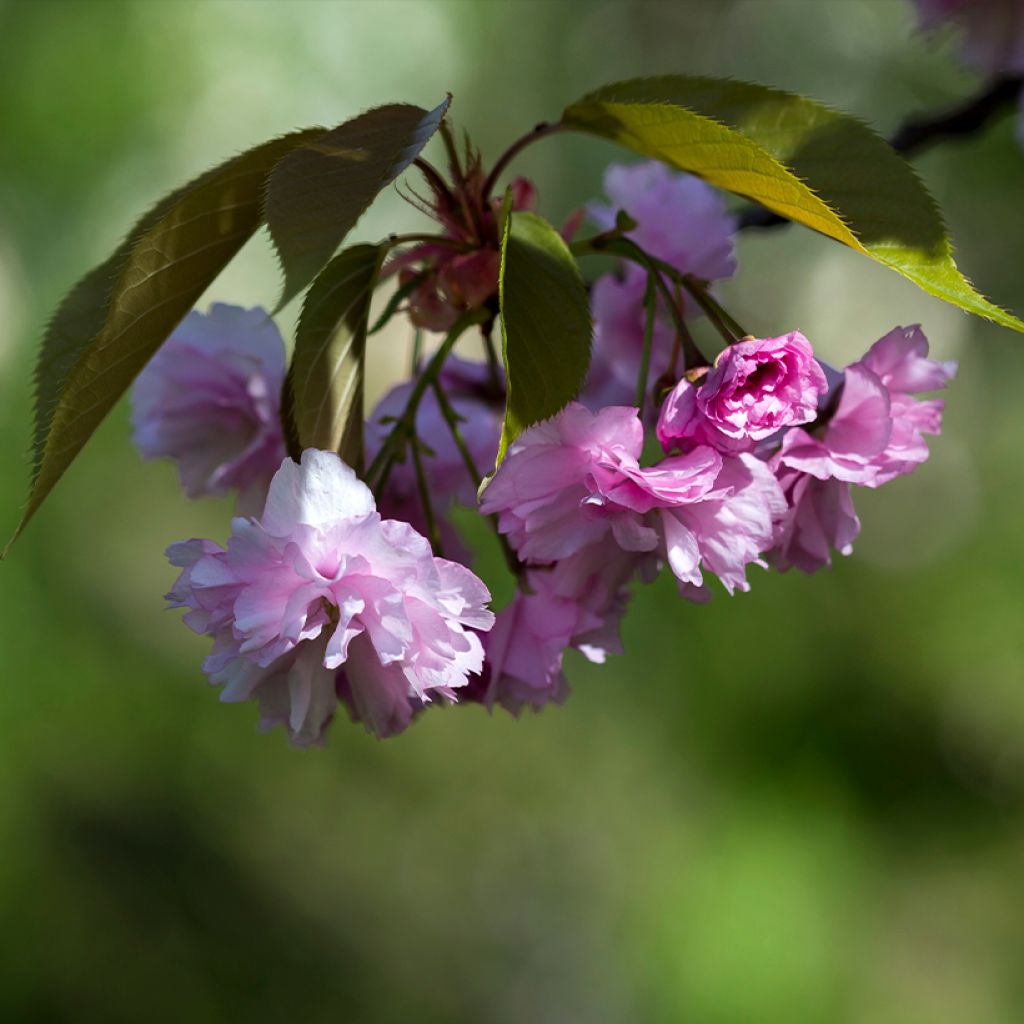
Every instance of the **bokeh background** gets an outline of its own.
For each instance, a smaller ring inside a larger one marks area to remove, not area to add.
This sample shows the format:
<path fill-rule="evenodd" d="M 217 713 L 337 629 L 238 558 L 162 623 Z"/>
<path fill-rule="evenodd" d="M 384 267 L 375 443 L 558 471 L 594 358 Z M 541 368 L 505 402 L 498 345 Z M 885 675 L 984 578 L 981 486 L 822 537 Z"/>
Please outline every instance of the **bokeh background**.
<path fill-rule="evenodd" d="M 804 230 L 743 237 L 740 274 L 723 293 L 740 320 L 764 336 L 799 327 L 832 363 L 852 359 L 895 323 L 923 322 L 938 356 L 962 360 L 933 459 L 913 476 L 858 498 L 864 529 L 854 555 L 818 577 L 755 573 L 753 593 L 696 607 L 678 601 L 668 580 L 639 592 L 623 625 L 628 654 L 599 669 L 572 658 L 570 703 L 518 721 L 471 706 L 429 714 L 402 738 L 381 744 L 339 720 L 325 749 L 303 753 L 255 729 L 255 708 L 220 706 L 198 670 L 206 646 L 161 607 L 173 574 L 161 553 L 170 540 L 226 534 L 229 506 L 184 502 L 170 466 L 136 460 L 123 406 L 106 423 L 0 570 L 0 1020 L 89 1022 L 354 1021 L 925 1024 L 1024 1020 L 1024 637 L 1022 622 L 1024 341 L 919 294 L 909 283 Z M 492 159 L 507 141 L 601 82 L 665 70 L 728 74 L 809 93 L 890 130 L 905 114 L 950 104 L 978 87 L 948 39 L 922 39 L 905 0 L 641 2 L 47 0 L 0 0 L 0 534 L 11 534 L 25 488 L 33 354 L 47 313 L 82 271 L 106 255 L 141 207 L 222 157 L 298 125 L 336 122 L 380 101 L 406 100 L 430 106 L 451 89 L 454 115 Z M 946 210 L 965 270 L 994 299 L 1024 312 L 1024 159 L 1009 117 L 977 137 L 929 152 L 917 165 Z M 601 170 L 616 151 L 594 140 L 557 138 L 526 153 L 518 166 L 539 182 L 543 212 L 556 221 L 600 189 Z M 273 259 L 261 236 L 211 289 L 210 297 L 243 304 L 270 303 L 278 287 Z M 418 221 L 392 190 L 359 225 L 367 239 Z M 408 340 L 394 331 L 374 347 L 374 381 L 399 373 Z"/>

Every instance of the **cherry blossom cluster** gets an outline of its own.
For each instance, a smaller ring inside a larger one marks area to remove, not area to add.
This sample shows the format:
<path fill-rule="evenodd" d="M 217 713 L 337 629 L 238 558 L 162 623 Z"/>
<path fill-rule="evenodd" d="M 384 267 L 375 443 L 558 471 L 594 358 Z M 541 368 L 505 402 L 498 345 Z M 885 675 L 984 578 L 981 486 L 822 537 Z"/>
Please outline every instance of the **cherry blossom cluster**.
<path fill-rule="evenodd" d="M 825 365 L 799 330 L 763 339 L 728 331 L 728 317 L 713 297 L 714 283 L 734 274 L 736 220 L 709 186 L 654 162 L 608 168 L 605 201 L 585 208 L 600 238 L 623 240 L 644 259 L 623 261 L 591 283 L 594 357 L 579 399 L 516 438 L 495 471 L 506 391 L 500 365 L 450 355 L 427 390 L 417 387 L 425 363 L 378 401 L 365 422 L 366 465 L 381 465 L 396 426 L 412 409 L 415 435 L 368 485 L 334 453 L 306 450 L 299 464 L 286 456 L 278 408 L 285 367 L 283 341 L 264 311 L 218 306 L 189 316 L 138 380 L 134 394 L 134 434 L 144 457 L 173 457 L 189 497 L 236 492 L 239 504 L 226 547 L 201 539 L 172 545 L 167 555 L 180 574 L 168 597 L 190 628 L 214 640 L 204 668 L 226 702 L 256 700 L 263 725 L 282 724 L 295 744 L 319 744 L 340 705 L 378 737 L 401 732 L 431 702 L 477 701 L 516 713 L 567 697 L 563 658 L 570 648 L 596 663 L 621 650 L 620 624 L 634 586 L 671 572 L 684 599 L 708 600 L 715 577 L 728 594 L 748 590 L 750 566 L 812 572 L 831 565 L 833 553 L 849 554 L 860 527 L 851 498 L 854 486 L 875 488 L 915 469 L 929 456 L 924 436 L 941 430 L 942 401 L 918 397 L 945 387 L 956 365 L 931 360 L 921 328 L 895 328 L 841 373 Z M 460 246 L 416 246 L 387 267 L 405 288 L 405 310 L 415 326 L 445 330 L 466 310 L 494 305 L 498 288 L 496 207 L 473 177 L 460 206 L 434 205 L 441 226 Z M 499 532 L 518 582 L 515 597 L 496 614 L 449 513 L 456 506 L 477 507 Z M 725 346 L 712 361 L 700 355 L 689 329 L 706 316 L 725 329 Z M 694 284 L 694 295 L 652 289 L 652 265 L 672 271 L 667 280 Z M 518 209 L 536 203 L 533 186 L 518 181 L 511 194 Z"/>

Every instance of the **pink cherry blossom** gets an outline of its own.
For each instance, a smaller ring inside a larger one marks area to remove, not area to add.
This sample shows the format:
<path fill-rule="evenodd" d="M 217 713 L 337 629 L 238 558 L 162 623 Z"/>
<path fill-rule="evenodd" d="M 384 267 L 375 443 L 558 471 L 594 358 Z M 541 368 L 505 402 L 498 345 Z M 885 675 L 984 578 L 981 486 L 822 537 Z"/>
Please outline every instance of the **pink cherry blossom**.
<path fill-rule="evenodd" d="M 923 400 L 912 397 L 917 393 L 942 388 L 955 376 L 956 364 L 939 362 L 927 358 L 928 342 L 919 326 L 894 329 L 873 345 L 863 359 L 847 368 L 836 410 L 819 438 L 803 430 L 790 430 L 784 437 L 778 459 L 781 464 L 824 480 L 831 478 L 874 488 L 912 470 L 929 457 L 924 435 L 941 432 L 942 400 Z"/>
<path fill-rule="evenodd" d="M 955 375 L 957 364 L 928 359 L 928 342 L 919 326 L 895 328 L 872 346 L 862 360 L 849 366 L 825 408 L 834 408 L 823 427 L 812 432 L 799 427 L 788 430 L 771 462 L 785 491 L 789 507 L 772 560 L 781 570 L 794 566 L 809 572 L 830 564 L 830 548 L 849 555 L 859 528 L 850 493 L 850 484 L 875 488 L 911 471 L 926 460 L 929 454 L 924 435 L 941 432 L 942 401 L 916 398 L 917 393 L 943 388 Z"/>
<path fill-rule="evenodd" d="M 426 540 L 406 523 L 380 519 L 370 491 L 334 453 L 306 450 L 299 465 L 285 459 L 272 481 L 261 518 L 235 518 L 226 550 L 208 541 L 191 541 L 171 546 L 168 558 L 183 571 L 168 596 L 170 606 L 188 608 L 185 621 L 194 631 L 211 635 L 215 644 L 203 667 L 226 701 L 259 700 L 262 725 L 284 724 L 296 745 L 320 742 L 341 698 L 370 731 L 381 737 L 404 728 L 416 708 L 438 696 L 453 701 L 470 674 L 481 671 L 484 650 L 476 631 L 488 631 L 494 618 L 485 607 L 490 595 L 480 580 L 462 565 L 434 557 Z"/>
<path fill-rule="evenodd" d="M 610 165 L 603 184 L 610 203 L 589 203 L 587 213 L 603 231 L 614 227 L 618 210 L 625 210 L 638 224 L 626 235 L 650 254 L 699 279 L 710 281 L 728 278 L 735 272 L 734 238 L 737 224 L 718 193 L 699 179 L 674 172 L 658 160 L 630 165 Z M 606 404 L 634 401 L 644 344 L 646 271 L 630 262 L 617 274 L 605 274 L 593 283 L 591 304 L 594 323 L 594 360 L 584 399 L 591 407 L 598 403 L 587 396 L 599 387 Z M 651 354 L 650 379 L 654 380 L 669 371 L 675 335 L 662 299 L 658 298 Z M 699 311 L 688 304 L 683 307 L 687 316 Z"/>
<path fill-rule="evenodd" d="M 549 569 L 532 569 L 527 575 L 527 590 L 517 592 L 511 603 L 498 613 L 493 630 L 485 637 L 487 685 L 482 698 L 489 706 L 498 703 L 516 715 L 526 706 L 538 709 L 549 702 L 562 703 L 570 690 L 563 669 L 564 652 L 573 647 L 594 663 L 603 663 L 608 654 L 623 652 L 617 629 L 629 598 L 628 583 L 637 574 L 651 579 L 654 571 L 654 557 L 609 548 L 601 543 L 585 548 Z"/>
<path fill-rule="evenodd" d="M 809 574 L 831 565 L 831 550 L 836 550 L 845 555 L 852 554 L 852 545 L 860 530 L 860 524 L 853 507 L 850 484 L 836 479 L 820 480 L 806 473 L 783 469 L 779 477 L 790 511 L 784 520 L 776 546 L 769 556 L 770 563 L 783 572 L 794 566 Z"/>
<path fill-rule="evenodd" d="M 702 569 L 716 575 L 729 593 L 750 590 L 745 571 L 748 564 L 767 565 L 760 556 L 774 545 L 779 524 L 787 512 L 786 502 L 775 476 L 766 464 L 750 454 L 721 457 L 721 467 L 711 488 L 696 501 L 678 503 L 659 509 L 664 556 L 676 577 L 684 586 L 701 588 L 704 584 Z"/>
<path fill-rule="evenodd" d="M 773 545 L 776 521 L 785 513 L 785 502 L 771 469 L 752 456 L 726 457 L 706 445 L 662 460 L 652 468 L 638 464 L 644 433 L 635 408 L 610 407 L 593 414 L 574 402 L 559 415 L 527 430 L 513 445 L 482 497 L 481 511 L 498 515 L 499 527 L 523 560 L 535 563 L 558 562 L 605 540 L 608 552 L 616 546 L 630 552 L 661 551 L 680 582 L 699 587 L 703 581 L 701 566 L 719 576 L 728 590 L 747 589 L 745 567 Z"/>
<path fill-rule="evenodd" d="M 916 0 L 922 26 L 927 29 L 935 29 L 945 21 L 961 29 L 963 43 L 962 47 L 964 59 L 975 67 L 990 74 L 1024 74 L 1024 6 L 1020 0 Z"/>
<path fill-rule="evenodd" d="M 696 382 L 683 377 L 665 400 L 657 426 L 658 438 L 667 451 L 679 445 L 708 444 L 730 452 L 749 450 L 784 427 L 806 423 L 817 417 L 820 396 L 828 390 L 826 378 L 806 338 L 798 331 L 776 338 L 743 340 L 724 349 L 709 372 Z"/>
<path fill-rule="evenodd" d="M 636 223 L 636 227 L 626 234 L 648 253 L 686 273 L 706 281 L 712 281 L 731 277 L 737 269 L 733 243 L 738 221 L 728 211 L 720 194 L 698 178 L 673 171 L 659 161 L 648 161 L 630 165 L 610 164 L 605 173 L 603 189 L 611 202 L 592 202 L 586 207 L 590 218 L 604 231 L 614 227 L 618 210 L 624 210 Z"/>
<path fill-rule="evenodd" d="M 132 391 L 134 439 L 144 459 L 169 457 L 177 462 L 182 485 L 188 497 L 221 496 L 233 490 L 240 493 L 240 511 L 258 510 L 285 451 L 279 414 L 280 394 L 285 372 L 284 346 L 279 332 L 265 311 L 214 303 L 206 314 L 192 312 L 186 317 L 139 376 Z"/>
<path fill-rule="evenodd" d="M 612 492 L 618 490 L 620 498 L 629 479 L 622 469 L 639 470 L 637 459 L 643 446 L 643 428 L 633 407 L 608 407 L 594 414 L 578 403 L 571 403 L 560 414 L 525 431 L 510 448 L 503 463 L 482 495 L 480 510 L 486 515 L 499 514 L 499 527 L 524 561 L 544 564 L 565 558 L 614 531 L 620 546 L 637 550 L 652 549 L 658 540 L 627 502 L 618 501 Z"/>

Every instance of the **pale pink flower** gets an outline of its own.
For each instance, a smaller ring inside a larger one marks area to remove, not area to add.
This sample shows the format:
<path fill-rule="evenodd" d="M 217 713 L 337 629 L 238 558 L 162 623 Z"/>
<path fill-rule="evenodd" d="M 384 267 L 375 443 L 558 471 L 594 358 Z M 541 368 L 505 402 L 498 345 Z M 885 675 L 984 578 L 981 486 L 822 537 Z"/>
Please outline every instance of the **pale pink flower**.
<path fill-rule="evenodd" d="M 618 211 L 624 210 L 637 224 L 625 235 L 650 254 L 684 272 L 707 282 L 727 278 L 735 273 L 734 239 L 737 226 L 736 218 L 728 213 L 724 200 L 717 191 L 696 177 L 673 171 L 660 161 L 647 161 L 630 165 L 610 164 L 606 170 L 603 184 L 609 203 L 593 202 L 587 205 L 588 215 L 601 230 L 614 228 Z"/>
<path fill-rule="evenodd" d="M 285 454 L 279 410 L 285 367 L 284 345 L 279 332 L 265 311 L 214 303 L 206 314 L 193 312 L 179 325 L 139 376 L 132 391 L 134 439 L 144 459 L 168 457 L 176 461 L 183 489 L 190 498 L 239 492 L 240 511 L 256 510 L 262 503 L 269 482 Z"/>
<path fill-rule="evenodd" d="M 657 160 L 630 165 L 612 164 L 605 173 L 604 188 L 610 202 L 590 202 L 586 212 L 601 230 L 613 229 L 618 211 L 623 209 L 637 224 L 625 235 L 653 256 L 686 273 L 708 282 L 731 277 L 736 271 L 734 244 L 737 223 L 716 191 L 698 178 L 674 172 Z M 594 387 L 612 382 L 599 380 L 602 366 L 607 367 L 617 388 L 604 392 L 618 404 L 634 401 L 642 356 L 646 316 L 644 308 L 646 272 L 634 263 L 624 263 L 620 275 L 605 274 L 593 284 L 591 301 L 594 326 Z M 676 332 L 661 297 L 657 297 L 649 376 L 651 383 L 669 371 Z M 686 316 L 699 312 L 698 308 L 684 304 Z M 588 378 L 587 392 L 593 390 Z"/>
<path fill-rule="evenodd" d="M 961 29 L 963 55 L 966 62 L 977 68 L 990 74 L 1024 74 L 1024 2 L 1020 0 L 916 0 L 923 28 L 934 29 L 945 21 Z"/>
<path fill-rule="evenodd" d="M 376 736 L 388 735 L 407 725 L 414 708 L 439 696 L 453 701 L 470 674 L 481 671 L 484 651 L 475 630 L 488 630 L 493 621 L 487 589 L 466 567 L 433 556 L 427 541 L 407 524 L 380 518 L 369 490 L 334 453 L 306 450 L 300 466 L 286 459 L 272 481 L 261 518 L 235 518 L 226 551 L 206 540 L 172 545 L 168 558 L 183 571 L 168 597 L 171 607 L 188 607 L 185 622 L 196 631 L 214 636 L 214 648 L 203 667 L 226 701 L 259 700 L 262 725 L 284 724 L 295 744 L 319 743 L 341 697 Z"/>
<path fill-rule="evenodd" d="M 806 338 L 798 331 L 776 338 L 743 340 L 724 349 L 708 372 L 696 382 L 683 377 L 663 403 L 657 427 L 658 437 L 665 450 L 705 443 L 730 452 L 754 449 L 756 444 L 786 427 L 810 422 L 817 417 L 820 396 L 828 390 L 826 378 Z"/>

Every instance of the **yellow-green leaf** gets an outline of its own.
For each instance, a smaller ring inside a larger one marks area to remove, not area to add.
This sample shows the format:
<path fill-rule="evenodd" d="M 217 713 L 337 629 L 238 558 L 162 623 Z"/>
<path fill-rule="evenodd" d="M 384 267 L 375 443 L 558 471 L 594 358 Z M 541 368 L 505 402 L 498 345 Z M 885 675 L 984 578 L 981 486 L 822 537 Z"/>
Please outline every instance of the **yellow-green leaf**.
<path fill-rule="evenodd" d="M 597 90 L 565 109 L 562 122 L 568 127 L 598 135 L 703 178 L 711 184 L 751 200 L 842 243 L 907 277 L 927 292 L 961 308 L 1021 332 L 1024 323 L 981 296 L 956 267 L 950 238 L 935 202 L 909 164 L 863 122 L 802 97 L 752 83 L 679 75 L 625 81 Z"/>

